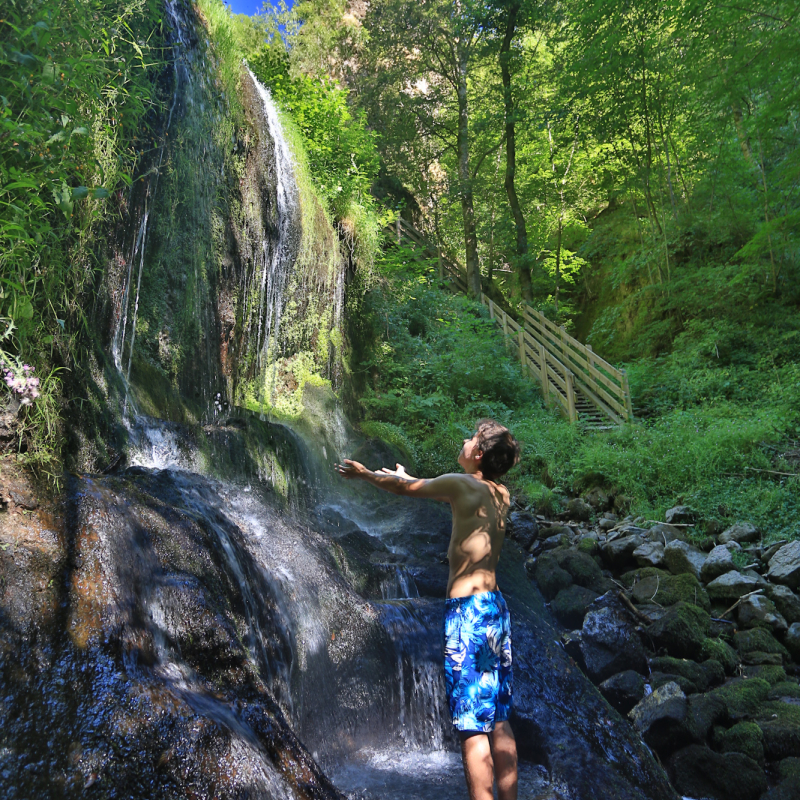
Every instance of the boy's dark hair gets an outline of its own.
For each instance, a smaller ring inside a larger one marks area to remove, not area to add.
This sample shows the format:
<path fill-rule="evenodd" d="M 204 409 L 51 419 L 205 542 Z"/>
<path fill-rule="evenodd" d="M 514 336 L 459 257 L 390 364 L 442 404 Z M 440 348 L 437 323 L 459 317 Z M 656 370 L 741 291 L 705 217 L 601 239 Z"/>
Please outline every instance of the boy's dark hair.
<path fill-rule="evenodd" d="M 483 455 L 481 463 L 481 471 L 484 477 L 490 480 L 496 480 L 502 476 L 518 463 L 520 456 L 520 448 L 518 443 L 511 434 L 508 429 L 491 419 L 481 419 L 476 426 L 478 441 L 478 445 Z"/>

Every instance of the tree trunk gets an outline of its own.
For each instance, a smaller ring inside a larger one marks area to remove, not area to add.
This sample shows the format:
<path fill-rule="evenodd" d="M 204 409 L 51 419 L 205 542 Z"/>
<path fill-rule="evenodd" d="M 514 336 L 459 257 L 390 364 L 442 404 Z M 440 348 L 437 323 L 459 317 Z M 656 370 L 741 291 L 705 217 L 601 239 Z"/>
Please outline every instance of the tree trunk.
<path fill-rule="evenodd" d="M 532 292 L 526 224 L 520 205 L 515 186 L 516 161 L 515 138 L 515 114 L 516 110 L 511 85 L 511 75 L 509 66 L 511 45 L 515 33 L 520 5 L 518 2 L 512 5 L 509 10 L 505 34 L 500 51 L 500 62 L 504 95 L 506 148 L 506 163 L 505 186 L 509 204 L 514 219 L 516 232 L 517 268 L 522 296 L 526 300 L 532 300 Z"/>
<path fill-rule="evenodd" d="M 469 139 L 469 123 L 467 97 L 467 71 L 468 53 L 465 48 L 459 48 L 458 57 L 457 87 L 458 103 L 458 129 L 457 133 L 458 169 L 465 240 L 467 283 L 470 294 L 475 298 L 479 298 L 482 290 L 479 266 L 472 184 L 470 172 Z"/>

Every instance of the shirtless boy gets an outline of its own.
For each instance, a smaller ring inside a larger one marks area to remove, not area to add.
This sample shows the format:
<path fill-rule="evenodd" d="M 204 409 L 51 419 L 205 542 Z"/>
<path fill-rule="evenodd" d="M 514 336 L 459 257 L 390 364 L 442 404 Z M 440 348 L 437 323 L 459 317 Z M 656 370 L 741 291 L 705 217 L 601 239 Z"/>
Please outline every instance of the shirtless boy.
<path fill-rule="evenodd" d="M 496 569 L 505 534 L 505 519 L 509 506 L 509 491 L 496 481 L 519 461 L 519 446 L 508 430 L 492 420 L 481 420 L 474 435 L 465 441 L 457 460 L 467 474 L 446 474 L 429 480 L 410 477 L 402 466 L 372 472 L 358 462 L 347 460 L 335 466 L 342 477 L 363 479 L 379 488 L 400 495 L 439 500 L 452 504 L 453 524 L 448 552 L 449 574 L 444 625 L 445 677 L 451 714 L 461 739 L 463 761 L 470 800 L 491 800 L 495 775 L 499 800 L 517 800 L 517 756 L 515 739 L 508 721 L 512 700 L 510 615 L 496 580 Z"/>

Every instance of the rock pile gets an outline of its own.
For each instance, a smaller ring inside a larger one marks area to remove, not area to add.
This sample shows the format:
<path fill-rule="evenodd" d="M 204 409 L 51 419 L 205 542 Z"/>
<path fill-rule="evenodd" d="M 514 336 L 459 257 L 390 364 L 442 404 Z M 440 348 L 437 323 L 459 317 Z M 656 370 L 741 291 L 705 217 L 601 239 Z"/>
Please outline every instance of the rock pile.
<path fill-rule="evenodd" d="M 683 505 L 667 511 L 664 522 L 614 515 L 606 493 L 595 489 L 582 499 L 573 499 L 558 522 L 520 511 L 510 515 L 508 531 L 530 554 L 525 566 L 564 629 L 562 644 L 611 705 L 627 717 L 645 742 L 657 753 L 681 796 L 722 800 L 786 800 L 800 797 L 800 684 L 800 541 L 765 543 L 760 531 L 746 520 L 727 527 L 705 524 L 703 536 L 696 512 Z"/>

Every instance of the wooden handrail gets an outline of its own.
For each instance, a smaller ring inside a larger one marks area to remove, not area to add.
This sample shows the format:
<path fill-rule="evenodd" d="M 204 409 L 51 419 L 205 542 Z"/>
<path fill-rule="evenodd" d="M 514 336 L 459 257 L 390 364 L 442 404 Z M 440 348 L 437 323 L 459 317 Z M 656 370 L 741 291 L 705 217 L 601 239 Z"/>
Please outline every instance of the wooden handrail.
<path fill-rule="evenodd" d="M 517 320 L 509 311 L 510 306 L 502 307 L 482 292 L 480 302 L 488 307 L 490 317 L 501 326 L 507 346 L 514 340 L 523 372 L 540 382 L 545 402 L 555 401 L 572 423 L 578 419 L 576 397 L 582 398 L 616 425 L 634 419 L 627 374 L 599 356 L 588 346 L 583 344 L 547 318 L 539 311 L 526 304 L 521 306 L 521 319 Z M 426 237 L 409 223 L 398 216 L 396 225 L 387 231 L 400 245 L 403 234 L 432 258 L 438 258 L 440 280 L 449 279 L 465 294 L 468 290 L 465 272 L 456 259 L 444 254 L 440 247 L 434 247 Z"/>

